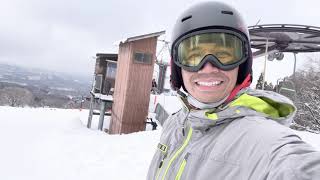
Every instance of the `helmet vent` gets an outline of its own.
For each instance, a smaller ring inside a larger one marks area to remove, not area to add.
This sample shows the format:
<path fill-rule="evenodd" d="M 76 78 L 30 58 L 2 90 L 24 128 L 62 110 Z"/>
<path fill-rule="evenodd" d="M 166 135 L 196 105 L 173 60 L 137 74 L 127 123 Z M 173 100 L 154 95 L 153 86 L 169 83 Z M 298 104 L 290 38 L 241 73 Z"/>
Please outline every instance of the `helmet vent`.
<path fill-rule="evenodd" d="M 190 15 L 185 17 L 180 21 L 182 22 L 186 21 L 188 19 L 192 18 L 192 15 Z"/>
<path fill-rule="evenodd" d="M 233 15 L 233 12 L 231 11 L 221 11 L 222 14 L 226 14 Z"/>

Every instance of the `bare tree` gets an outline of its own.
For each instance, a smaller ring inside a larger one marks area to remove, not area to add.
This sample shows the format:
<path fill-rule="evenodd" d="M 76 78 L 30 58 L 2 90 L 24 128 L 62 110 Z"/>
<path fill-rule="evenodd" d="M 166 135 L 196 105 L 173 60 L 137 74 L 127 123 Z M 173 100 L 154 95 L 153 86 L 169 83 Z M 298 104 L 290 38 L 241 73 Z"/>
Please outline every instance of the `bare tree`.
<path fill-rule="evenodd" d="M 272 83 L 267 84 L 269 83 L 266 81 L 263 82 L 263 73 L 261 73 L 257 81 L 256 88 L 257 89 L 262 89 L 263 85 L 264 86 L 264 90 L 273 91 L 274 88 Z"/>
<path fill-rule="evenodd" d="M 6 87 L 2 89 L 0 89 L 0 103 L 3 105 L 8 105 L 13 107 L 29 105 L 32 103 L 33 99 L 33 94 L 27 89 L 19 87 Z"/>
<path fill-rule="evenodd" d="M 294 79 L 296 90 L 297 95 L 295 100 L 295 104 L 298 109 L 297 114 L 294 121 L 295 124 L 292 126 L 298 127 L 302 127 L 307 130 L 320 132 L 320 58 L 309 58 L 305 66 L 306 68 L 297 72 Z M 293 80 L 293 77 L 290 78 Z"/>

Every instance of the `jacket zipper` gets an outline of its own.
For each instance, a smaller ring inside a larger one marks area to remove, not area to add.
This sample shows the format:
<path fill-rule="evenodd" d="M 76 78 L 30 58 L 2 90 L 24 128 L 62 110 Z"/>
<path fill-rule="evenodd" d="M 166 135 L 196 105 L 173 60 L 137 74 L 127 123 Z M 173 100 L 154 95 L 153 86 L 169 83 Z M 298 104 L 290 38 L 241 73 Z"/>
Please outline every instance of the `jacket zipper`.
<path fill-rule="evenodd" d="M 162 180 L 164 180 L 165 177 L 173 161 L 180 155 L 187 145 L 190 140 L 192 135 L 193 129 L 190 127 L 189 131 L 187 135 L 187 137 L 184 142 L 182 146 L 178 149 L 169 161 L 164 173 L 162 177 Z M 160 167 L 158 171 L 156 180 L 158 180 L 160 173 L 161 168 L 163 163 L 160 162 L 161 167 Z"/>
<path fill-rule="evenodd" d="M 158 180 L 162 166 L 165 159 L 167 155 L 168 154 L 165 154 L 162 159 L 160 163 L 159 162 L 159 166 L 156 174 L 156 180 Z"/>
<path fill-rule="evenodd" d="M 181 177 L 183 172 L 184 172 L 185 167 L 187 162 L 188 156 L 189 158 L 190 153 L 187 153 L 184 158 L 181 164 L 178 172 L 176 176 L 175 180 L 180 180 Z"/>

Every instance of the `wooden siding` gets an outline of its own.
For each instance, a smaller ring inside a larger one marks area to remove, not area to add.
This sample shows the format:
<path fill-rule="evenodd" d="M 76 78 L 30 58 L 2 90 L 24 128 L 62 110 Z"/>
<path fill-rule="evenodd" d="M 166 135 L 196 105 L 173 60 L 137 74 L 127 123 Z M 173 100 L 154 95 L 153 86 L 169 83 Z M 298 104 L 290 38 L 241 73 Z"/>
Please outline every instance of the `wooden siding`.
<path fill-rule="evenodd" d="M 95 69 L 95 74 L 103 74 L 105 75 L 106 70 L 107 62 L 101 58 L 97 58 L 96 60 Z"/>
<path fill-rule="evenodd" d="M 148 38 L 124 43 L 120 44 L 118 58 L 114 97 L 114 104 L 113 102 L 111 121 L 109 129 L 111 134 L 131 133 L 145 130 L 145 123 L 148 112 L 149 101 L 151 86 L 156 50 L 157 37 Z M 152 54 L 152 64 L 135 63 L 133 58 L 135 52 L 139 52 Z"/>

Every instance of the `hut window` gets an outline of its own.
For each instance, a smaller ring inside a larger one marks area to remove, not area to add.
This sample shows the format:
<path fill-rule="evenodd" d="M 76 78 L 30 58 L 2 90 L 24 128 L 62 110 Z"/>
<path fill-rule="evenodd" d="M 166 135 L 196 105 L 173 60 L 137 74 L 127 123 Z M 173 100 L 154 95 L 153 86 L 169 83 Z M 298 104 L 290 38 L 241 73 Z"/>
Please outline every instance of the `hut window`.
<path fill-rule="evenodd" d="M 152 64 L 152 54 L 148 53 L 146 53 L 136 52 L 134 55 L 134 62 L 138 63 L 151 64 Z"/>
<path fill-rule="evenodd" d="M 112 63 L 108 62 L 107 66 L 107 70 L 106 75 L 108 78 L 115 78 L 116 77 L 116 73 L 117 65 L 116 63 Z"/>
<path fill-rule="evenodd" d="M 102 75 L 101 74 L 97 74 L 95 77 L 95 92 L 100 92 L 101 91 L 102 83 Z"/>

